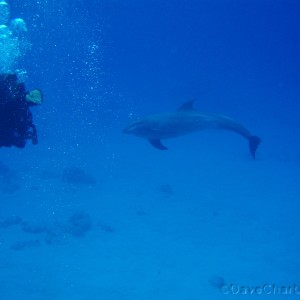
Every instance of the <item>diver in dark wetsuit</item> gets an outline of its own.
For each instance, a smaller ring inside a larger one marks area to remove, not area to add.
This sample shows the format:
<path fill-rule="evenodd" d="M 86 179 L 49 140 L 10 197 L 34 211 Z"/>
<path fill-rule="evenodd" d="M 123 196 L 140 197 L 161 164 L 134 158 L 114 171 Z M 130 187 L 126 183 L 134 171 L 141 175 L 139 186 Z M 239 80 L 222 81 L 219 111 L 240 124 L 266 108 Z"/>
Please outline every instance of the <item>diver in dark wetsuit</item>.
<path fill-rule="evenodd" d="M 31 140 L 34 145 L 38 143 L 37 135 L 37 131 L 32 119 L 32 114 L 29 107 L 41 104 L 43 97 L 41 91 L 36 89 L 29 92 L 26 92 L 25 86 L 23 82 L 19 82 L 16 74 L 12 73 L 7 74 L 0 74 L 0 147 L 9 147 L 14 146 L 20 148 L 24 148 L 27 140 Z"/>

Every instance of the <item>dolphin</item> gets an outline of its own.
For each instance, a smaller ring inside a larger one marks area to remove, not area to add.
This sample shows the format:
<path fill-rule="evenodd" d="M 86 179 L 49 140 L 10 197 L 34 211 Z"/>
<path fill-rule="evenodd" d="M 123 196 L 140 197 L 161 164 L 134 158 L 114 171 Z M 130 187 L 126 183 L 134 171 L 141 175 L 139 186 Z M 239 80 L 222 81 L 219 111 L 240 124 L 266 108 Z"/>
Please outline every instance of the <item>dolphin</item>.
<path fill-rule="evenodd" d="M 122 133 L 130 134 L 147 139 L 155 148 L 162 150 L 167 150 L 168 148 L 162 144 L 161 140 L 166 139 L 173 138 L 191 133 L 199 130 L 208 129 L 223 129 L 233 131 L 248 140 L 250 152 L 253 158 L 255 158 L 257 148 L 261 141 L 259 137 L 250 134 L 250 132 L 242 125 L 237 122 L 233 119 L 224 115 L 212 113 L 196 111 L 193 107 L 195 100 L 186 102 L 182 105 L 174 112 L 165 113 L 149 116 L 133 123 L 124 129 Z"/>

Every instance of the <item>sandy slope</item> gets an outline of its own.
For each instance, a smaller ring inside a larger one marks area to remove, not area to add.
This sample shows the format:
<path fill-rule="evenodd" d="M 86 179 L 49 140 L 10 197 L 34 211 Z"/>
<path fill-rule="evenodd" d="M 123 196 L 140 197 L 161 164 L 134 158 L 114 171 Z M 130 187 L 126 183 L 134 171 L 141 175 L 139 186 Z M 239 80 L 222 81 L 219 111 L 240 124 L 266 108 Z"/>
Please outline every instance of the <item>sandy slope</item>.
<path fill-rule="evenodd" d="M 45 169 L 58 173 L 67 161 L 60 165 L 54 165 L 45 161 L 25 172 L 26 165 L 15 167 L 19 173 L 21 189 L 13 194 L 2 194 L 1 218 L 16 214 L 29 222 L 50 224 L 63 223 L 76 211 L 83 211 L 90 215 L 93 222 L 93 228 L 86 236 L 79 238 L 60 232 L 51 245 L 45 243 L 43 234 L 26 234 L 17 226 L 1 230 L 0 299 L 42 300 L 47 299 L 74 299 L 111 300 L 120 299 L 176 299 L 185 300 L 208 299 L 220 299 L 224 296 L 208 281 L 215 276 L 223 277 L 226 283 L 255 286 L 271 283 L 280 285 L 299 284 L 299 233 L 298 208 L 299 190 L 296 178 L 299 162 L 292 154 L 290 159 L 282 159 L 281 153 L 269 152 L 268 148 L 262 148 L 257 160 L 253 161 L 248 154 L 246 145 L 238 139 L 232 138 L 229 145 L 227 135 L 214 137 L 204 134 L 200 144 L 194 144 L 193 136 L 182 138 L 182 143 L 168 142 L 172 151 L 161 153 L 139 140 L 129 140 L 127 150 L 121 140 L 111 160 L 95 160 L 99 152 L 105 153 L 100 144 L 96 152 L 85 153 L 86 163 L 85 169 L 97 178 L 97 186 L 72 186 L 61 182 L 59 178 L 41 179 L 40 172 Z M 9 249 L 14 242 L 39 239 L 42 245 L 29 247 L 18 251 Z M 255 295 L 250 299 L 262 299 L 267 296 Z"/>

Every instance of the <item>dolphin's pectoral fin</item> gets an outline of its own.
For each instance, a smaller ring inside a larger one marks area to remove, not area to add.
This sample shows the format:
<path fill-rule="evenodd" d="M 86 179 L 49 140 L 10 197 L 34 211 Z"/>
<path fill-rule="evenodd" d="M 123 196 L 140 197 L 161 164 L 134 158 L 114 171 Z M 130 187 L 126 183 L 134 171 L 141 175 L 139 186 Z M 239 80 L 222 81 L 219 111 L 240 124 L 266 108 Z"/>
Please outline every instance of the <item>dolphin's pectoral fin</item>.
<path fill-rule="evenodd" d="M 178 111 L 189 111 L 194 110 L 194 109 L 193 105 L 196 100 L 191 100 L 187 102 L 186 102 L 180 106 L 177 110 Z"/>
<path fill-rule="evenodd" d="M 163 150 L 167 150 L 168 148 L 163 145 L 159 139 L 149 139 L 149 141 L 151 144 L 153 146 L 158 149 Z"/>
<path fill-rule="evenodd" d="M 255 136 L 250 136 L 249 139 L 249 146 L 252 157 L 255 158 L 256 151 L 258 147 L 261 142 L 261 139 L 259 137 Z"/>

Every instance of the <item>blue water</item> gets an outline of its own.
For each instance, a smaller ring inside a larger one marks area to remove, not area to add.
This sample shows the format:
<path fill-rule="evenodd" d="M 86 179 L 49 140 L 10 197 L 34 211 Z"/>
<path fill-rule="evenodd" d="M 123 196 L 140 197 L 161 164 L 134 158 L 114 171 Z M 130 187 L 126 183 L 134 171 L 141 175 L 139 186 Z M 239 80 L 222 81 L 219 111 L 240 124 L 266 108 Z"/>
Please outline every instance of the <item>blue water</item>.
<path fill-rule="evenodd" d="M 269 298 L 267 287 L 260 296 L 259 288 L 269 284 L 279 288 L 297 285 L 295 291 L 283 296 L 285 289 L 272 291 L 275 298 L 294 298 L 300 283 L 299 182 L 300 146 L 299 142 L 300 88 L 300 4 L 297 0 L 249 1 L 226 0 L 112 1 L 22 1 L 9 1 L 12 18 L 21 17 L 26 21 L 31 48 L 17 64 L 27 71 L 26 88 L 41 88 L 45 102 L 32 110 L 39 137 L 39 144 L 35 146 L 28 143 L 25 149 L 1 148 L 0 165 L 0 270 L 0 299 L 44 300 L 48 299 L 67 300 L 165 299 L 180 300 L 220 299 L 226 296 L 219 286 L 237 284 L 229 293 L 235 293 L 237 287 L 258 288 L 251 299 Z M 239 121 L 262 140 L 255 161 L 250 155 L 246 140 L 234 133 L 222 131 L 204 131 L 164 141 L 169 151 L 158 151 L 145 140 L 122 134 L 122 130 L 133 121 L 151 114 L 176 110 L 183 102 L 196 98 L 195 108 L 199 110 L 225 114 Z M 233 299 L 244 299 L 242 288 Z"/>

